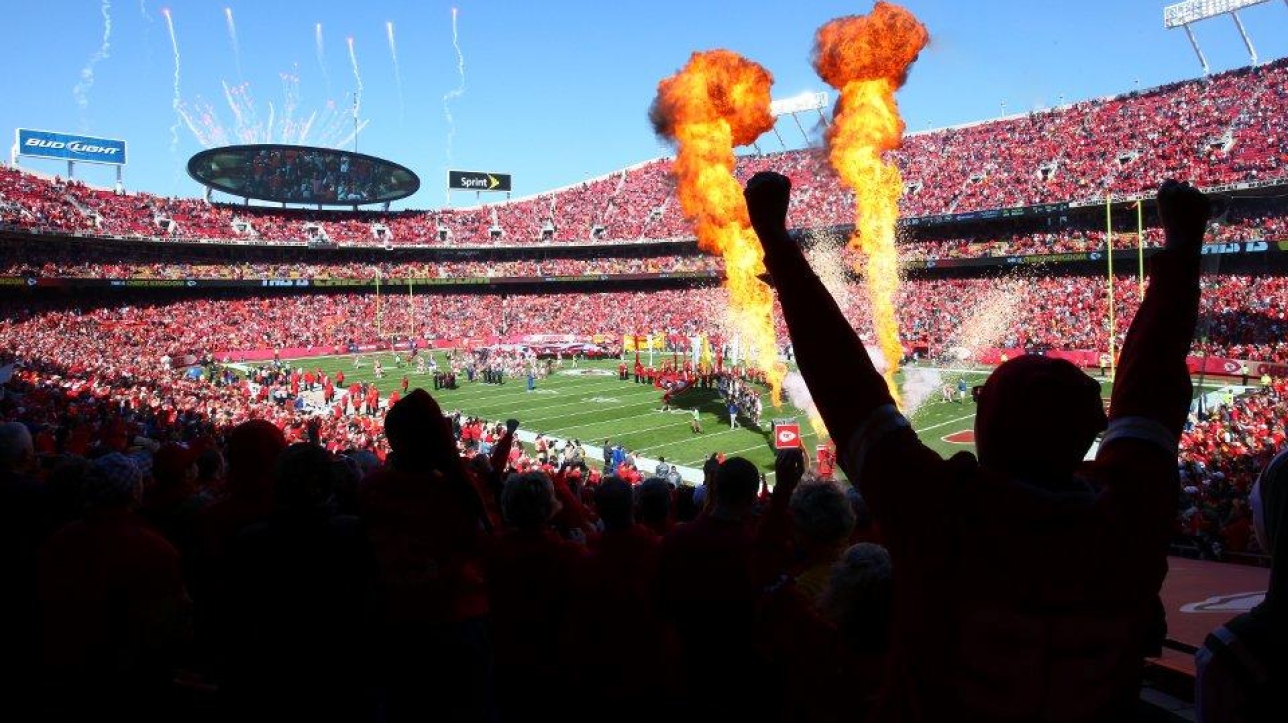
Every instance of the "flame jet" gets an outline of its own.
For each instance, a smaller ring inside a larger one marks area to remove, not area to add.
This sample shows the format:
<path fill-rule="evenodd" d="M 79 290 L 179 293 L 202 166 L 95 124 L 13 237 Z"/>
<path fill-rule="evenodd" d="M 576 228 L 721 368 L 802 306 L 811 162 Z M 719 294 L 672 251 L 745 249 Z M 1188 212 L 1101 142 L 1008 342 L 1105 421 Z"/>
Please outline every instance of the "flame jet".
<path fill-rule="evenodd" d="M 899 147 L 905 126 L 899 114 L 894 92 L 904 85 L 911 65 L 929 41 L 929 31 L 905 8 L 878 1 L 869 15 L 844 17 L 828 22 L 817 31 L 812 61 L 818 76 L 840 92 L 832 123 L 825 134 L 830 161 L 844 183 L 854 191 L 856 199 L 856 231 L 850 242 L 864 253 L 863 275 L 872 309 L 873 322 L 885 367 L 884 375 L 894 399 L 900 399 L 894 378 L 903 355 L 894 303 L 899 284 L 898 263 L 895 242 L 898 201 L 903 191 L 901 175 L 896 165 L 883 159 L 883 154 Z"/>
<path fill-rule="evenodd" d="M 724 256 L 730 313 L 729 328 L 739 335 L 742 348 L 755 347 L 754 364 L 766 374 L 774 406 L 780 406 L 785 367 L 778 359 L 775 332 L 772 320 L 772 290 L 758 277 L 765 272 L 763 252 L 752 230 L 741 186 L 734 175 L 735 147 L 749 144 L 773 127 L 774 120 L 770 111 L 772 76 L 765 68 L 727 49 L 694 53 L 679 72 L 661 81 L 649 115 L 658 135 L 674 143 L 679 151 L 673 167 L 682 213 L 695 224 L 700 249 Z"/>

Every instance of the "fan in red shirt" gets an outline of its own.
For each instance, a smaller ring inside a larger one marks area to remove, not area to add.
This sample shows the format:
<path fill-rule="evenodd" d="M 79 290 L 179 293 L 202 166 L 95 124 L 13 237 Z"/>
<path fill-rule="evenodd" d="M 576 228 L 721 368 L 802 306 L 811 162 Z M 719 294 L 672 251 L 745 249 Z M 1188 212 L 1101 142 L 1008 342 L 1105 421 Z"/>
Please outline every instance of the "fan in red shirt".
<path fill-rule="evenodd" d="M 1107 426 L 1098 384 L 1069 363 L 1037 356 L 1015 358 L 998 368 L 981 391 L 975 430 L 980 459 L 964 452 L 947 461 L 921 443 L 899 410 L 856 334 L 785 229 L 791 182 L 779 174 L 761 173 L 748 182 L 746 194 L 751 220 L 765 250 L 765 262 L 778 292 L 800 367 L 832 436 L 843 444 L 839 464 L 857 484 L 882 528 L 893 561 L 894 579 L 890 662 L 876 717 L 881 720 L 1134 720 L 1145 654 L 1161 642 L 1159 598 L 1178 490 L 1177 445 L 1192 392 L 1185 359 L 1198 313 L 1200 248 L 1210 210 L 1206 196 L 1186 185 L 1168 181 L 1159 191 L 1158 204 L 1169 245 L 1153 259 L 1150 288 L 1125 340 L 1107 428 L 1094 463 L 1081 462 L 1090 444 Z"/>

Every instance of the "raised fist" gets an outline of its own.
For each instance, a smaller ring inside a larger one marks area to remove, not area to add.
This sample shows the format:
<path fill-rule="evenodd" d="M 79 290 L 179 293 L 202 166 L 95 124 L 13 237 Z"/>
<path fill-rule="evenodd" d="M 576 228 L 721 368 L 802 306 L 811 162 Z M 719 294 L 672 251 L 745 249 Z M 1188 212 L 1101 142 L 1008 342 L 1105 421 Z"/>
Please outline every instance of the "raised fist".
<path fill-rule="evenodd" d="M 1165 232 L 1167 248 L 1172 249 L 1198 251 L 1201 246 L 1207 223 L 1211 215 L 1211 204 L 1207 196 L 1187 183 L 1181 183 L 1169 179 L 1163 183 L 1159 190 L 1157 198 L 1160 220 Z"/>
<path fill-rule="evenodd" d="M 755 174 L 748 182 L 744 193 L 752 226 L 762 238 L 767 234 L 786 231 L 786 217 L 790 198 L 791 182 L 787 177 L 777 173 L 768 171 Z"/>

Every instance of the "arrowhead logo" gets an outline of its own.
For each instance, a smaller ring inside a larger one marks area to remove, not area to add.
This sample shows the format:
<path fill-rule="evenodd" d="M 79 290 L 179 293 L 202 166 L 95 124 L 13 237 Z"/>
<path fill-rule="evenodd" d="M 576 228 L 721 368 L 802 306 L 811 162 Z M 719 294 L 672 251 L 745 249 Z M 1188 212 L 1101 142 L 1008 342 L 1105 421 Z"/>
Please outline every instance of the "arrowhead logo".
<path fill-rule="evenodd" d="M 800 442 L 800 428 L 798 424 L 792 423 L 782 423 L 774 425 L 774 445 L 775 449 L 793 449 L 799 446 Z"/>
<path fill-rule="evenodd" d="M 496 188 L 500 185 L 500 181 L 496 177 L 491 174 L 487 174 L 488 184 L 488 189 L 491 190 Z"/>

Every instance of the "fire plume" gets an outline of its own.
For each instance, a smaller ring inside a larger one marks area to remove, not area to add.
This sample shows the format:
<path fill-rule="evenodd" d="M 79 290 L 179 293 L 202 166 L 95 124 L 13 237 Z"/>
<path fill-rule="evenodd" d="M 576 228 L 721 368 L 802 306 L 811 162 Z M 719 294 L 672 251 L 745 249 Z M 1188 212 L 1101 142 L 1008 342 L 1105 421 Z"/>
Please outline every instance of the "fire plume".
<path fill-rule="evenodd" d="M 741 187 L 733 172 L 735 165 L 734 147 L 748 144 L 773 127 L 774 121 L 770 111 L 772 75 L 761 66 L 725 49 L 694 53 L 680 72 L 661 81 L 649 115 L 658 134 L 677 145 L 677 157 L 673 167 L 682 213 L 695 224 L 700 249 L 724 256 L 732 329 L 741 336 L 743 348 L 755 347 L 755 364 L 767 374 L 774 406 L 780 406 L 784 365 L 779 362 L 772 313 L 773 296 L 769 287 L 758 277 L 765 272 L 762 251 L 752 231 Z"/>
<path fill-rule="evenodd" d="M 813 63 L 818 76 L 840 92 L 832 123 L 826 133 L 830 161 L 844 183 L 854 191 L 856 199 L 856 230 L 850 244 L 859 247 L 864 257 L 863 273 L 869 296 L 878 344 L 886 364 L 884 375 L 896 402 L 900 399 L 893 379 L 903 355 L 894 301 L 899 283 L 895 236 L 899 199 L 903 191 L 900 170 L 882 157 L 899 146 L 905 126 L 893 95 L 905 82 L 909 68 L 930 39 L 927 29 L 905 8 L 878 1 L 869 15 L 840 18 L 823 25 L 816 33 Z"/>

